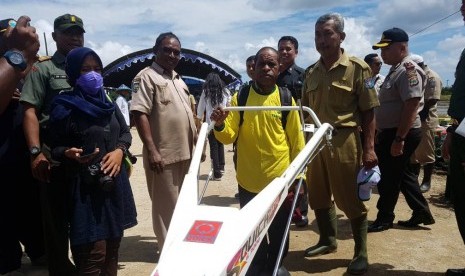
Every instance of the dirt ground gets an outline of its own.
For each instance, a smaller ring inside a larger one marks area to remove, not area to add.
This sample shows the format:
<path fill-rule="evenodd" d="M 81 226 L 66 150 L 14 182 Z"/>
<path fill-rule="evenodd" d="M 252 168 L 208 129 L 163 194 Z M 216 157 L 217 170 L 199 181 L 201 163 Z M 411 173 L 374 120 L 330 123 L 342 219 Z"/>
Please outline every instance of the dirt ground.
<path fill-rule="evenodd" d="M 401 228 L 395 224 L 393 229 L 384 232 L 368 234 L 369 271 L 366 275 L 443 275 L 447 268 L 463 268 L 465 264 L 465 254 L 464 245 L 458 231 L 454 213 L 450 205 L 446 203 L 443 197 L 446 177 L 442 174 L 434 174 L 432 187 L 431 191 L 425 194 L 436 222 L 434 225 L 412 229 Z M 318 241 L 318 230 L 313 211 L 309 215 L 310 224 L 304 228 L 291 227 L 290 240 L 290 250 L 284 264 L 292 275 L 345 275 L 346 268 L 352 257 L 354 245 L 351 234 L 350 223 L 342 212 L 338 210 L 338 249 L 336 253 L 310 258 L 304 258 L 304 250 Z M 159 256 L 156 253 L 157 241 L 152 229 L 150 203 L 141 158 L 139 158 L 131 177 L 131 181 L 138 212 L 138 225 L 126 231 L 122 243 L 120 251 L 120 266 L 119 275 L 128 276 L 150 275 L 156 265 Z M 226 162 L 225 174 L 221 181 L 211 181 L 205 195 L 204 203 L 219 204 L 227 206 L 238 206 L 238 202 L 234 197 L 237 187 L 232 159 L 231 145 L 225 146 Z M 396 221 L 410 218 L 411 212 L 401 194 L 396 209 Z M 24 257 L 22 271 L 25 275 L 38 276 L 45 276 L 49 274 L 43 269 L 31 267 L 28 258 Z M 136 130 L 132 128 L 133 142 L 131 150 L 136 156 L 140 156 L 142 145 Z M 379 196 L 375 193 L 370 201 L 366 202 L 370 209 L 368 216 L 370 222 L 375 219 L 377 210 L 375 205 Z M 204 180 L 211 164 L 208 160 L 202 164 L 201 173 Z"/>

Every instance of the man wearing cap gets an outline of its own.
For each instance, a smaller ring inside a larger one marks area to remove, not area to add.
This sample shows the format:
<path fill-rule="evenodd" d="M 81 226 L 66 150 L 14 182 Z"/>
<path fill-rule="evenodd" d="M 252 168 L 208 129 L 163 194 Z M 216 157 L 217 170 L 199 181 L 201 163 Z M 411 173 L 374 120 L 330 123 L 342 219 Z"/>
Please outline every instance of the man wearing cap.
<path fill-rule="evenodd" d="M 437 111 L 437 103 L 440 99 L 442 87 L 442 81 L 438 74 L 425 64 L 422 57 L 413 53 L 410 57 L 416 63 L 423 69 L 426 75 L 427 81 L 424 94 L 424 106 L 419 114 L 421 122 L 422 136 L 420 143 L 412 156 L 411 160 L 414 171 L 418 178 L 422 166 L 423 168 L 423 176 L 422 183 L 420 186 L 420 190 L 424 193 L 429 191 L 431 186 L 431 178 L 433 171 L 436 158 L 434 138 L 434 132 L 439 125 L 439 121 Z"/>
<path fill-rule="evenodd" d="M 455 74 L 456 78 L 452 88 L 452 93 L 448 110 L 448 114 L 453 120 L 452 126 L 447 129 L 447 135 L 442 148 L 442 153 L 444 158 L 449 160 L 449 172 L 448 179 L 453 191 L 451 197 L 459 230 L 463 241 L 465 242 L 465 154 L 465 136 L 460 134 L 456 131 L 459 125 L 464 123 L 465 113 L 465 50 L 463 50 L 456 68 Z M 459 269 L 448 269 L 445 276 L 461 275 L 465 275 L 465 270 L 463 267 Z M 462 0 L 460 10 L 465 22 L 465 0 Z"/>
<path fill-rule="evenodd" d="M 123 84 L 121 86 L 117 88 L 116 92 L 118 95 L 115 101 L 122 113 L 124 117 L 125 121 L 129 128 L 130 124 L 129 104 L 128 102 L 130 98 L 132 89 L 127 86 Z"/>
<path fill-rule="evenodd" d="M 32 174 L 40 182 L 42 211 L 44 223 L 45 240 L 49 264 L 49 272 L 50 276 L 59 275 L 73 275 L 75 268 L 68 258 L 68 220 L 66 216 L 67 203 L 65 195 L 68 187 L 66 186 L 56 162 L 52 161 L 47 143 L 48 139 L 47 126 L 51 103 L 53 99 L 60 91 L 70 89 L 65 72 L 65 57 L 72 49 L 83 46 L 85 32 L 82 19 L 69 13 L 56 18 L 54 22 L 54 30 L 52 36 L 56 43 L 57 50 L 52 57 L 40 58 L 26 78 L 20 100 L 24 105 L 25 110 L 24 125 L 24 130 L 30 153 Z"/>
<path fill-rule="evenodd" d="M 400 28 L 392 28 L 383 32 L 381 41 L 373 46 L 374 50 L 381 49 L 381 57 L 386 64 L 391 65 L 390 71 L 381 87 L 379 94 L 380 106 L 375 109 L 378 132 L 375 149 L 379 159 L 379 165 L 381 172 L 381 179 L 378 184 L 379 198 L 377 204 L 378 212 L 376 220 L 370 225 L 368 231 L 373 232 L 383 231 L 393 227 L 394 211 L 400 191 L 404 194 L 408 205 L 414 211 L 410 220 L 398 221 L 399 225 L 406 227 L 415 227 L 420 224 L 429 225 L 435 223 L 426 200 L 420 190 L 417 177 L 410 164 L 410 159 L 421 139 L 421 123 L 418 113 L 421 108 L 421 103 L 426 82 L 426 76 L 423 70 L 409 57 L 408 46 L 408 34 Z"/>
<path fill-rule="evenodd" d="M 321 121 L 330 123 L 337 133 L 332 139 L 332 146 L 324 148 L 309 165 L 307 172 L 308 194 L 310 206 L 314 210 L 320 233 L 320 237 L 317 244 L 306 249 L 304 254 L 309 257 L 334 252 L 337 248 L 337 220 L 335 202 L 350 220 L 355 245 L 353 258 L 346 271 L 351 274 L 364 274 L 368 268 L 367 237 L 367 208 L 358 195 L 358 187 L 356 180 L 362 161 L 365 168 L 370 169 L 377 165 L 377 158 L 374 149 L 374 137 L 375 127 L 374 110 L 379 104 L 375 90 L 367 81 L 370 77 L 370 70 L 368 66 L 363 60 L 349 55 L 340 45 L 346 37 L 343 17 L 337 13 L 331 13 L 320 16 L 315 25 L 315 39 L 316 49 L 322 55 L 316 63 L 307 68 L 302 93 L 302 104 L 313 109 Z M 359 132 L 360 126 L 364 134 L 363 147 Z"/>

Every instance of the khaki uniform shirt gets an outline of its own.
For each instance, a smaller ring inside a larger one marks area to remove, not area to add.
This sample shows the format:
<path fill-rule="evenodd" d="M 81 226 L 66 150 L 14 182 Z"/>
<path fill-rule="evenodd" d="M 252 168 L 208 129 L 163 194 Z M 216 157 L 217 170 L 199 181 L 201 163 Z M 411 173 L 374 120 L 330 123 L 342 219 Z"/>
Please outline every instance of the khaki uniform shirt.
<path fill-rule="evenodd" d="M 379 105 L 377 95 L 372 83 L 370 81 L 371 74 L 369 66 L 362 60 L 355 57 L 350 57 L 344 51 L 339 60 L 327 71 L 321 59 L 312 66 L 307 69 L 303 89 L 302 104 L 308 106 L 313 109 L 322 123 L 326 122 L 335 127 L 355 127 L 361 125 L 361 111 L 366 111 Z"/>
<path fill-rule="evenodd" d="M 26 77 L 22 91 L 20 101 L 28 103 L 36 107 L 36 109 L 41 131 L 41 141 L 43 137 L 43 130 L 47 130 L 47 123 L 49 118 L 50 108 L 53 98 L 62 91 L 71 89 L 71 87 L 67 81 L 67 77 L 65 71 L 65 56 L 56 51 L 52 57 L 46 57 L 34 64 L 34 66 Z"/>
<path fill-rule="evenodd" d="M 407 56 L 398 64 L 391 67 L 389 73 L 386 77 L 384 82 L 379 92 L 379 96 L 380 106 L 375 109 L 376 120 L 378 129 L 397 128 L 403 118 L 401 116 L 405 101 L 409 99 L 418 97 L 423 98 L 426 78 L 426 75 L 422 69 Z M 417 114 L 415 122 L 411 127 L 413 128 L 417 128 L 421 127 L 420 116 Z M 423 105 L 423 101 L 422 100 L 418 112 L 422 109 Z"/>
<path fill-rule="evenodd" d="M 187 86 L 181 78 L 174 70 L 172 76 L 165 73 L 163 68 L 154 62 L 151 66 L 145 68 L 138 73 L 133 81 L 133 91 L 130 111 L 138 111 L 148 115 L 153 139 L 155 144 L 163 158 L 166 164 L 170 164 L 190 159 L 193 151 L 194 138 L 196 133 L 196 128 L 189 98 L 189 91 Z"/>
<path fill-rule="evenodd" d="M 427 79 L 427 83 L 425 89 L 424 98 L 425 102 L 432 99 L 435 100 L 440 100 L 442 87 L 442 83 L 441 79 L 438 74 L 425 65 L 424 71 L 426 74 Z M 439 121 L 437 111 L 437 103 L 429 109 L 429 113 L 428 117 L 425 122 L 427 127 L 431 129 L 434 129 L 439 126 Z"/>

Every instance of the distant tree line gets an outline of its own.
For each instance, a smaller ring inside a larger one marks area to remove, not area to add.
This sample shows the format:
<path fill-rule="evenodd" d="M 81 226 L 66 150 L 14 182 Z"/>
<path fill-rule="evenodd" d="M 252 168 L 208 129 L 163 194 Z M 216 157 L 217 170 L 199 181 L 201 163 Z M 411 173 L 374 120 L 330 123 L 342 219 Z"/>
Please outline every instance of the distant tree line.
<path fill-rule="evenodd" d="M 452 87 L 450 86 L 446 87 L 443 87 L 442 90 L 442 95 L 451 95 L 452 89 Z"/>

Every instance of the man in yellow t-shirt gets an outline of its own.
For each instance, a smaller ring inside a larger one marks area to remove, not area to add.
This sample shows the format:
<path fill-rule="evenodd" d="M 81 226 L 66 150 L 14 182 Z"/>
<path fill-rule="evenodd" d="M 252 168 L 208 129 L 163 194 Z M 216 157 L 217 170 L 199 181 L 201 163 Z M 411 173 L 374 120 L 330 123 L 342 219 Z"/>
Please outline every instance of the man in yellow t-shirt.
<path fill-rule="evenodd" d="M 300 125 L 298 111 L 289 112 L 285 129 L 281 121 L 282 115 L 281 111 L 259 111 L 243 112 L 243 124 L 240 126 L 240 113 L 236 111 L 226 112 L 221 108 L 217 108 L 213 113 L 211 119 L 215 121 L 215 137 L 221 142 L 225 144 L 233 143 L 237 138 L 237 178 L 239 185 L 239 196 L 240 206 L 243 207 L 270 183 L 274 178 L 278 177 L 286 170 L 290 163 L 304 147 L 304 141 Z M 246 106 L 281 106 L 280 95 L 276 82 L 279 72 L 278 52 L 274 48 L 264 47 L 258 51 L 255 57 L 255 78 L 250 88 Z M 268 231 L 269 242 L 263 240 L 246 275 L 260 275 L 260 273 L 271 273 L 276 262 L 282 264 L 282 260 L 277 259 L 282 238 L 285 231 L 289 211 L 287 207 L 282 204 Z M 289 275 L 285 267 L 281 266 L 277 275 Z M 238 106 L 237 94 L 232 97 L 231 106 Z M 287 253 L 289 236 L 287 236 L 286 246 L 282 259 Z M 294 100 L 291 105 L 295 105 Z"/>

